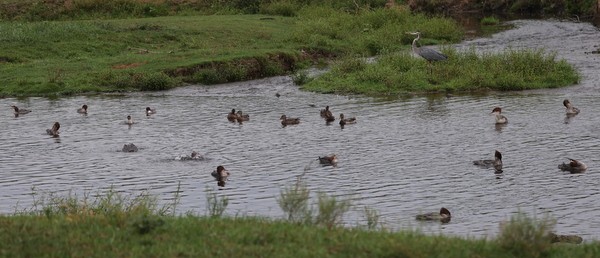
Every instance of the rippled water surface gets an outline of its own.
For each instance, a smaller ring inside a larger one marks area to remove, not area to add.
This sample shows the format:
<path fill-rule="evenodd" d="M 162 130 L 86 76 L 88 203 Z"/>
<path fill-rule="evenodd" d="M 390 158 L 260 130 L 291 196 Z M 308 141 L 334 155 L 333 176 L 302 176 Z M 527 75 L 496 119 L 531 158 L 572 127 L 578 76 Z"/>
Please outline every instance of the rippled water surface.
<path fill-rule="evenodd" d="M 386 228 L 420 228 L 424 231 L 464 236 L 494 236 L 498 231 L 498 224 L 519 210 L 542 217 L 547 214 L 557 220 L 557 232 L 579 234 L 588 239 L 598 239 L 600 235 L 599 187 L 600 177 L 600 104 L 600 56 L 583 53 L 599 48 L 600 32 L 590 24 L 547 21 L 516 21 L 517 28 L 487 38 L 461 43 L 457 48 L 473 47 L 486 51 L 528 47 L 550 49 L 577 67 L 582 75 L 581 83 L 572 87 L 550 90 L 486 94 L 482 96 L 466 95 L 416 97 L 404 99 L 379 99 L 354 96 L 323 95 L 299 91 L 287 76 L 210 87 L 193 86 L 157 93 L 136 93 L 123 96 L 100 96 L 64 98 L 53 100 L 42 98 L 0 99 L 0 105 L 6 111 L 0 118 L 0 212 L 11 213 L 16 209 L 30 207 L 32 202 L 31 190 L 63 194 L 105 191 L 113 187 L 119 192 L 137 194 L 144 190 L 157 195 L 163 203 L 171 202 L 180 183 L 181 197 L 178 212 L 206 213 L 206 189 L 219 189 L 210 174 L 219 164 L 231 171 L 230 181 L 217 193 L 230 199 L 227 215 L 253 215 L 280 218 L 283 214 L 275 201 L 281 189 L 292 184 L 302 172 L 310 190 L 352 199 L 355 205 L 346 218 L 348 225 L 364 224 L 363 205 L 378 210 Z M 414 222 L 414 214 L 426 211 L 437 211 L 442 205 L 454 213 L 451 223 L 444 225 Z M 341 129 L 337 124 L 327 125 L 319 116 L 319 109 L 330 105 L 333 113 L 357 117 L 358 123 Z M 472 165 L 473 160 L 493 157 L 494 149 L 503 152 L 504 173 L 500 175 Z M 559 171 L 556 166 L 568 157 L 580 159 L 590 167 L 586 173 L 574 175 Z M 233 107 L 251 115 L 251 121 L 240 124 L 227 122 L 226 115 Z M 494 106 L 501 106 L 509 121 L 508 126 L 496 127 L 490 112 Z M 316 157 L 336 152 L 340 161 L 338 167 L 321 167 Z M 566 97 L 583 112 L 574 118 L 566 118 L 562 101 Z M 190 154 L 194 149 L 208 158 L 203 161 L 176 161 L 176 157 Z M 278 118 L 283 115 L 302 118 L 299 125 L 282 128 Z M 60 138 L 52 138 L 44 133 L 56 120 L 61 123 Z M 11 103 L 34 111 L 16 118 L 12 116 Z M 141 149 L 135 153 L 119 152 L 125 143 L 134 143 Z M 84 103 L 89 106 L 89 115 L 83 116 L 74 111 Z M 150 117 L 144 115 L 145 106 L 155 107 L 158 113 Z M 137 123 L 130 127 L 123 123 L 129 113 Z"/>

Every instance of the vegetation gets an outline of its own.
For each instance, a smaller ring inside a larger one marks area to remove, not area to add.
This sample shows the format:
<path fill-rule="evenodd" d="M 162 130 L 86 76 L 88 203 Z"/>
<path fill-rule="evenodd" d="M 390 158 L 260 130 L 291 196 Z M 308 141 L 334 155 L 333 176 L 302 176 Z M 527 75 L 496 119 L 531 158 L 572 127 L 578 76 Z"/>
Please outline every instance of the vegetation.
<path fill-rule="evenodd" d="M 384 55 L 374 63 L 368 63 L 364 60 L 354 59 L 345 59 L 338 62 L 333 66 L 331 72 L 315 79 L 304 85 L 303 89 L 326 93 L 381 95 L 394 95 L 418 92 L 466 92 L 496 90 L 502 91 L 547 88 L 554 88 L 577 83 L 580 77 L 571 65 L 567 64 L 564 60 L 557 61 L 554 54 L 548 54 L 541 50 L 509 50 L 499 53 L 476 53 L 473 49 L 462 52 L 446 47 L 443 51 L 449 58 L 444 61 L 429 64 L 422 58 L 413 56 L 407 52 L 395 53 Z"/>
<path fill-rule="evenodd" d="M 68 95 L 101 92 L 146 91 L 166 90 L 186 83 L 212 84 L 246 80 L 293 73 L 293 80 L 306 89 L 319 92 L 360 93 L 375 95 L 398 94 L 409 92 L 494 90 L 518 90 L 532 88 L 565 86 L 577 81 L 577 76 L 571 67 L 563 61 L 556 61 L 554 56 L 531 51 L 478 57 L 472 53 L 458 53 L 448 50 L 451 61 L 428 66 L 421 60 L 411 58 L 407 53 L 413 37 L 404 32 L 419 30 L 425 37 L 419 42 L 425 45 L 454 43 L 462 40 L 462 31 L 453 20 L 411 13 L 406 7 L 399 5 L 389 8 L 381 8 L 387 1 L 376 0 L 328 1 L 294 0 L 269 1 L 163 0 L 82 0 L 24 1 L 0 0 L 0 17 L 8 21 L 0 22 L 0 41 L 4 46 L 0 51 L 0 96 Z M 301 70 L 315 63 L 323 63 L 337 59 L 333 72 L 314 81 Z M 380 55 L 378 64 L 368 65 L 358 58 Z M 519 65 L 512 68 L 501 63 L 506 59 Z M 249 15 L 225 15 L 241 13 Z"/>
<path fill-rule="evenodd" d="M 481 19 L 480 23 L 485 26 L 486 25 L 498 25 L 500 22 L 501 21 L 497 18 L 492 16 L 488 16 Z"/>
<path fill-rule="evenodd" d="M 65 197 L 54 195 L 40 195 L 36 193 L 33 207 L 19 211 L 13 215 L 0 217 L 0 255 L 6 257 L 206 257 L 224 256 L 229 257 L 352 257 L 358 254 L 373 257 L 597 257 L 600 253 L 600 245 L 593 243 L 578 245 L 552 245 L 547 236 L 553 225 L 545 220 L 540 221 L 519 213 L 503 226 L 497 239 L 476 239 L 437 235 L 433 236 L 411 231 L 392 232 L 387 230 L 372 231 L 317 223 L 290 223 L 289 221 L 250 217 L 227 217 L 199 216 L 189 212 L 185 215 L 177 215 L 173 212 L 179 197 L 175 196 L 174 204 L 158 205 L 156 198 L 144 193 L 136 196 L 126 197 L 111 189 L 94 197 L 87 194 L 82 198 L 70 194 Z M 323 202 L 332 204 L 333 196 Z M 335 211 L 342 207 L 335 204 Z"/>
<path fill-rule="evenodd" d="M 4 47 L 0 51 L 0 63 L 2 71 L 0 75 L 0 95 L 24 96 L 39 95 L 64 95 L 91 92 L 106 92 L 168 89 L 184 83 L 196 83 L 211 84 L 252 79 L 291 73 L 320 60 L 343 56 L 374 55 L 385 51 L 404 49 L 411 40 L 403 35 L 405 31 L 423 28 L 432 35 L 430 43 L 460 41 L 462 32 L 456 23 L 448 19 L 426 17 L 401 8 L 387 9 L 363 9 L 355 13 L 322 5 L 298 8 L 296 17 L 253 15 L 173 16 L 116 20 L 80 20 L 25 22 L 0 22 L 0 39 Z M 90 15 L 104 8 L 100 6 L 94 9 L 78 9 Z M 133 0 L 115 0 L 115 5 L 126 2 L 141 3 Z"/>

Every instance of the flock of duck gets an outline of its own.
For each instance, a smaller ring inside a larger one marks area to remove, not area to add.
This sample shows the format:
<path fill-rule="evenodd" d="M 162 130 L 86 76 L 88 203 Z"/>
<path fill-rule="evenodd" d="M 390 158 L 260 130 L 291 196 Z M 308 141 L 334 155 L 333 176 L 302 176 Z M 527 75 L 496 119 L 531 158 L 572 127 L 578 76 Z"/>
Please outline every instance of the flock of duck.
<path fill-rule="evenodd" d="M 493 168 L 496 174 L 503 173 L 502 153 L 495 149 L 494 158 L 495 159 L 479 160 L 472 161 L 474 165 L 484 168 Z M 443 207 L 442 207 L 439 212 L 433 212 L 416 215 L 416 220 L 432 220 L 439 221 L 443 223 L 448 223 L 451 219 L 451 214 L 449 210 Z M 563 171 L 567 171 L 571 173 L 584 173 L 587 169 L 587 165 L 578 160 L 568 158 L 570 162 L 559 164 L 558 168 Z M 508 119 L 502 113 L 502 109 L 499 107 L 494 107 L 491 113 L 495 118 L 495 122 L 497 125 L 508 124 Z M 569 118 L 580 113 L 579 109 L 573 106 L 571 102 L 567 99 L 562 102 L 566 109 L 566 114 Z M 553 235 L 559 238 L 563 236 L 560 235 Z"/>
<path fill-rule="evenodd" d="M 503 173 L 502 153 L 496 150 L 494 154 L 494 159 L 484 160 L 475 160 L 472 164 L 485 168 L 493 168 L 496 174 Z M 433 212 L 417 215 L 415 219 L 420 220 L 439 221 L 443 223 L 448 223 L 451 219 L 451 212 L 447 209 L 442 207 L 439 212 Z M 560 170 L 572 173 L 581 173 L 587 171 L 587 165 L 580 161 L 569 158 L 570 163 L 564 163 L 557 165 Z M 221 164 L 211 174 L 215 179 L 219 187 L 224 187 L 227 180 L 230 174 Z M 250 120 L 250 116 L 239 110 L 232 109 L 226 116 L 228 121 L 242 123 Z M 494 107 L 491 113 L 495 118 L 496 125 L 508 124 L 508 120 L 502 113 L 501 107 Z M 338 160 L 337 156 L 333 154 L 328 156 L 318 157 L 319 163 L 323 165 L 337 166 Z M 566 99 L 562 102 L 566 109 L 566 115 L 570 117 L 574 116 L 580 113 L 579 109 L 573 106 L 570 100 Z M 336 120 L 328 105 L 324 109 L 320 110 L 320 116 L 325 120 L 328 125 Z M 291 118 L 283 114 L 280 118 L 282 127 L 290 125 L 296 125 L 300 123 L 300 118 Z M 341 112 L 339 115 L 339 124 L 343 129 L 346 124 L 353 124 L 357 122 L 356 117 L 346 118 Z M 60 122 L 55 122 L 51 128 L 46 130 L 47 134 L 53 137 L 59 137 Z M 186 156 L 178 158 L 180 160 L 201 160 L 205 159 L 197 152 L 193 151 L 190 156 Z M 15 117 L 26 114 L 31 112 L 31 110 L 21 109 L 14 105 L 10 105 L 14 110 Z M 135 152 L 139 149 L 132 143 L 130 144 L 125 144 L 122 149 L 123 152 Z M 149 116 L 156 114 L 156 110 L 146 106 L 145 115 Z M 84 105 L 80 108 L 76 112 L 82 114 L 87 114 L 88 105 Z M 125 123 L 130 126 L 135 123 L 129 114 Z"/>

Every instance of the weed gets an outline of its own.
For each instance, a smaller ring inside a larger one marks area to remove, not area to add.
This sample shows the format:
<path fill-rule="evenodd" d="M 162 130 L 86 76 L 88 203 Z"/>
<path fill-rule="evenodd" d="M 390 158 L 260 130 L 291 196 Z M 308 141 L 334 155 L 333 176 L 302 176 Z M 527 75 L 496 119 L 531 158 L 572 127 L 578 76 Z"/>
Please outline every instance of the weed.
<path fill-rule="evenodd" d="M 340 200 L 333 196 L 329 196 L 324 193 L 319 193 L 318 195 L 317 208 L 318 213 L 314 219 L 314 224 L 324 226 L 330 229 L 338 225 L 342 222 L 343 215 L 350 209 L 351 205 L 351 201 L 348 199 Z"/>
<path fill-rule="evenodd" d="M 379 225 L 379 221 L 380 217 L 381 216 L 377 210 L 365 206 L 364 209 L 364 213 L 367 223 L 367 229 L 372 230 L 376 229 Z"/>
<path fill-rule="evenodd" d="M 310 191 L 307 187 L 304 181 L 298 178 L 294 185 L 290 187 L 287 187 L 280 191 L 280 195 L 277 199 L 277 202 L 282 210 L 286 215 L 288 221 L 295 222 L 303 222 L 310 221 L 312 211 L 309 209 L 309 205 Z"/>
<path fill-rule="evenodd" d="M 212 217 L 221 217 L 226 209 L 228 205 L 229 201 L 228 197 L 224 196 L 219 197 L 215 191 L 208 187 L 205 190 L 206 194 L 207 210 L 209 216 Z"/>
<path fill-rule="evenodd" d="M 530 217 L 523 213 L 520 212 L 510 218 L 508 222 L 501 224 L 501 230 L 497 239 L 499 246 L 517 257 L 545 257 L 552 245 L 549 233 L 551 232 L 555 224 L 553 220 L 546 218 L 539 220 Z"/>

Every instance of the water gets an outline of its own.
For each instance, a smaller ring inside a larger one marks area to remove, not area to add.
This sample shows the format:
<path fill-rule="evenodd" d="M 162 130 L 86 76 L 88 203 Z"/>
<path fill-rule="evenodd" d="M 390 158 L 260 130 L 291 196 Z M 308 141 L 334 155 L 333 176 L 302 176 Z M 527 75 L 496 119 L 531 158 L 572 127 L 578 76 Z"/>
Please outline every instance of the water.
<path fill-rule="evenodd" d="M 319 192 L 352 199 L 355 206 L 344 219 L 348 225 L 366 224 L 362 209 L 366 206 L 380 211 L 384 227 L 395 229 L 418 228 L 425 232 L 474 237 L 492 237 L 498 233 L 498 224 L 520 210 L 541 218 L 548 216 L 557 220 L 556 232 L 566 234 L 578 234 L 588 240 L 600 237 L 600 213 L 597 209 L 600 174 L 599 106 L 600 56 L 583 53 L 596 49 L 600 41 L 600 32 L 590 24 L 550 21 L 515 21 L 516 28 L 493 36 L 462 43 L 457 48 L 473 47 L 483 51 L 495 51 L 507 48 L 544 48 L 575 65 L 582 74 L 581 84 L 559 89 L 474 95 L 429 96 L 400 99 L 380 99 L 357 96 L 323 95 L 299 91 L 288 76 L 208 87 L 192 86 L 159 93 L 134 93 L 121 96 L 83 96 L 53 100 L 42 98 L 0 99 L 0 106 L 5 107 L 4 115 L 0 116 L 0 212 L 9 214 L 32 205 L 32 189 L 64 195 L 102 192 L 112 188 L 127 195 L 147 191 L 159 197 L 162 204 L 172 202 L 179 185 L 182 193 L 178 213 L 206 214 L 206 188 L 231 199 L 226 214 L 281 218 L 283 214 L 276 201 L 282 188 L 293 184 L 297 176 L 305 172 L 304 177 L 314 196 Z M 420 212 L 437 211 L 442 205 L 453 213 L 451 224 L 417 223 L 413 217 Z M 318 112 L 328 104 L 336 116 L 340 113 L 358 118 L 358 123 L 341 129 L 337 124 L 326 125 Z M 496 176 L 491 169 L 483 169 L 472 165 L 472 160 L 493 158 L 494 149 L 503 152 L 504 173 Z M 589 166 L 587 173 L 574 175 L 557 170 L 557 164 L 567 161 L 566 157 L 579 159 Z M 231 172 L 230 180 L 220 191 L 210 173 L 220 164 Z M 225 115 L 233 108 L 242 110 L 252 118 L 242 125 L 228 122 Z M 490 112 L 494 106 L 501 106 L 509 121 L 508 126 L 496 127 Z M 322 167 L 316 157 L 336 153 L 341 161 L 337 167 Z M 566 97 L 583 112 L 572 119 L 566 118 L 562 101 Z M 282 114 L 302 118 L 299 125 L 282 128 L 278 119 Z M 176 161 L 176 157 L 190 154 L 195 149 L 208 159 L 201 161 Z M 60 138 L 52 138 L 44 133 L 56 120 L 61 123 Z M 12 117 L 11 103 L 34 111 L 16 118 Z M 134 143 L 141 149 L 135 153 L 124 153 L 119 150 L 127 143 Z M 83 116 L 74 111 L 84 103 L 89 106 L 89 115 Z M 150 117 L 144 115 L 145 106 L 156 108 L 158 113 Z M 137 123 L 130 127 L 123 123 L 129 113 Z"/>

